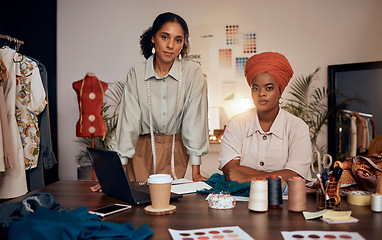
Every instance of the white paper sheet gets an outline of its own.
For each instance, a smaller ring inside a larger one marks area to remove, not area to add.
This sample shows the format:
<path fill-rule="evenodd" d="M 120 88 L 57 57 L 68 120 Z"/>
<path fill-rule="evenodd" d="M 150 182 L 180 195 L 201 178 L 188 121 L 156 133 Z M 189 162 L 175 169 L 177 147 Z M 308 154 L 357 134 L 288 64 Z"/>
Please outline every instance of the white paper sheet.
<path fill-rule="evenodd" d="M 178 240 L 189 239 L 234 239 L 251 240 L 255 240 L 238 226 L 233 226 L 231 227 L 223 227 L 209 228 L 190 230 L 179 230 L 169 229 L 169 231 L 171 235 L 173 240 Z"/>
<path fill-rule="evenodd" d="M 171 192 L 179 194 L 183 194 L 194 193 L 198 190 L 207 189 L 211 189 L 211 186 L 204 182 L 193 182 L 189 183 L 173 184 L 171 187 Z"/>
<path fill-rule="evenodd" d="M 325 231 L 287 231 L 282 231 L 281 233 L 284 239 L 285 240 L 306 239 L 329 239 L 328 237 L 330 237 L 330 239 L 344 239 L 361 240 L 366 240 L 359 233 L 355 232 L 345 232 Z"/>

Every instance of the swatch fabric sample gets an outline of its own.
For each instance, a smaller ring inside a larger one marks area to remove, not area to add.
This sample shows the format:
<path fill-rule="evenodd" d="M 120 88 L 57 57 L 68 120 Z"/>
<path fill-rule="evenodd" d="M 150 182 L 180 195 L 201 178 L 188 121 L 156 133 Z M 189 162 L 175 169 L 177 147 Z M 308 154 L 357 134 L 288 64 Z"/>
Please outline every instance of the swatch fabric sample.
<path fill-rule="evenodd" d="M 229 193 L 234 196 L 240 196 L 249 197 L 250 187 L 250 182 L 239 183 L 236 181 L 226 181 L 226 176 L 218 173 L 216 173 L 206 180 L 206 183 L 212 187 L 211 189 L 204 189 L 196 192 L 200 194 L 217 193 L 224 192 Z"/>

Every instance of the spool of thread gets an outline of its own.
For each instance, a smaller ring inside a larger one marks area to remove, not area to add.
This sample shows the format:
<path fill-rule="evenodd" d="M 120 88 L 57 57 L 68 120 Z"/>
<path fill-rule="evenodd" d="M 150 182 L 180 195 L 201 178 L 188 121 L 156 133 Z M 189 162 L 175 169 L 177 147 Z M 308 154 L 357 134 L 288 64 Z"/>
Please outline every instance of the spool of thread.
<path fill-rule="evenodd" d="M 293 177 L 288 180 L 288 207 L 289 211 L 297 212 L 301 212 L 305 210 L 306 210 L 306 200 L 305 185 L 305 181 L 303 178 L 299 177 Z"/>
<path fill-rule="evenodd" d="M 264 212 L 268 210 L 268 185 L 267 180 L 263 180 L 262 178 L 251 179 L 251 184 L 249 200 L 248 206 L 249 210 L 255 211 L 258 212 Z"/>
<path fill-rule="evenodd" d="M 268 204 L 269 208 L 277 208 L 283 203 L 282 196 L 281 178 L 276 176 L 277 175 L 271 175 L 268 179 L 267 177 L 268 185 Z"/>
<path fill-rule="evenodd" d="M 369 192 L 363 191 L 349 191 L 351 192 L 347 192 L 347 201 L 349 204 L 361 206 L 367 206 L 371 204 L 371 195 Z"/>
<path fill-rule="evenodd" d="M 376 192 L 380 195 L 382 195 L 382 176 L 380 175 L 378 175 L 377 178 L 377 187 Z"/>
<path fill-rule="evenodd" d="M 377 193 L 376 194 L 372 194 L 371 199 L 371 210 L 375 212 L 382 212 L 382 195 Z"/>

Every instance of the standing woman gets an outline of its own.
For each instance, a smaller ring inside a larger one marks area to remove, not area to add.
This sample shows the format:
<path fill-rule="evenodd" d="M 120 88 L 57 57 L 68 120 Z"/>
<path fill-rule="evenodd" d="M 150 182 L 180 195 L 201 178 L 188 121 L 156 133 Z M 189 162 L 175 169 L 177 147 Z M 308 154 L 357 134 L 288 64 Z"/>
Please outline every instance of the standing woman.
<path fill-rule="evenodd" d="M 189 162 L 192 166 L 192 177 L 194 181 L 198 181 L 207 179 L 200 174 L 201 157 L 209 151 L 209 145 L 207 93 L 207 84 L 200 65 L 195 62 L 185 59 L 189 50 L 189 32 L 186 22 L 179 16 L 173 13 L 167 12 L 158 16 L 151 27 L 144 32 L 140 38 L 141 52 L 147 60 L 134 66 L 129 70 L 120 109 L 116 133 L 110 147 L 121 155 L 130 181 L 146 182 L 150 174 L 157 173 L 164 173 L 171 174 L 173 178 L 183 178 Z"/>

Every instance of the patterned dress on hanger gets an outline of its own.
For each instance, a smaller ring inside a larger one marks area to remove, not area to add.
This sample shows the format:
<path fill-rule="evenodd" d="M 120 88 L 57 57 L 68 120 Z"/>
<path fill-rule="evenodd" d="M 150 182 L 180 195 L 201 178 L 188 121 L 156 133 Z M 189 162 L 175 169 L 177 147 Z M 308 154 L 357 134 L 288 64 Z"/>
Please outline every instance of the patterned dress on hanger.
<path fill-rule="evenodd" d="M 40 132 L 38 126 L 38 120 L 37 115 L 41 113 L 45 108 L 47 102 L 45 98 L 46 95 L 43 86 L 37 63 L 34 61 L 26 57 L 19 54 L 19 58 L 21 59 L 20 66 L 20 72 L 16 77 L 16 91 L 17 95 L 16 100 L 16 117 L 24 151 L 25 170 L 37 167 L 40 144 Z"/>

